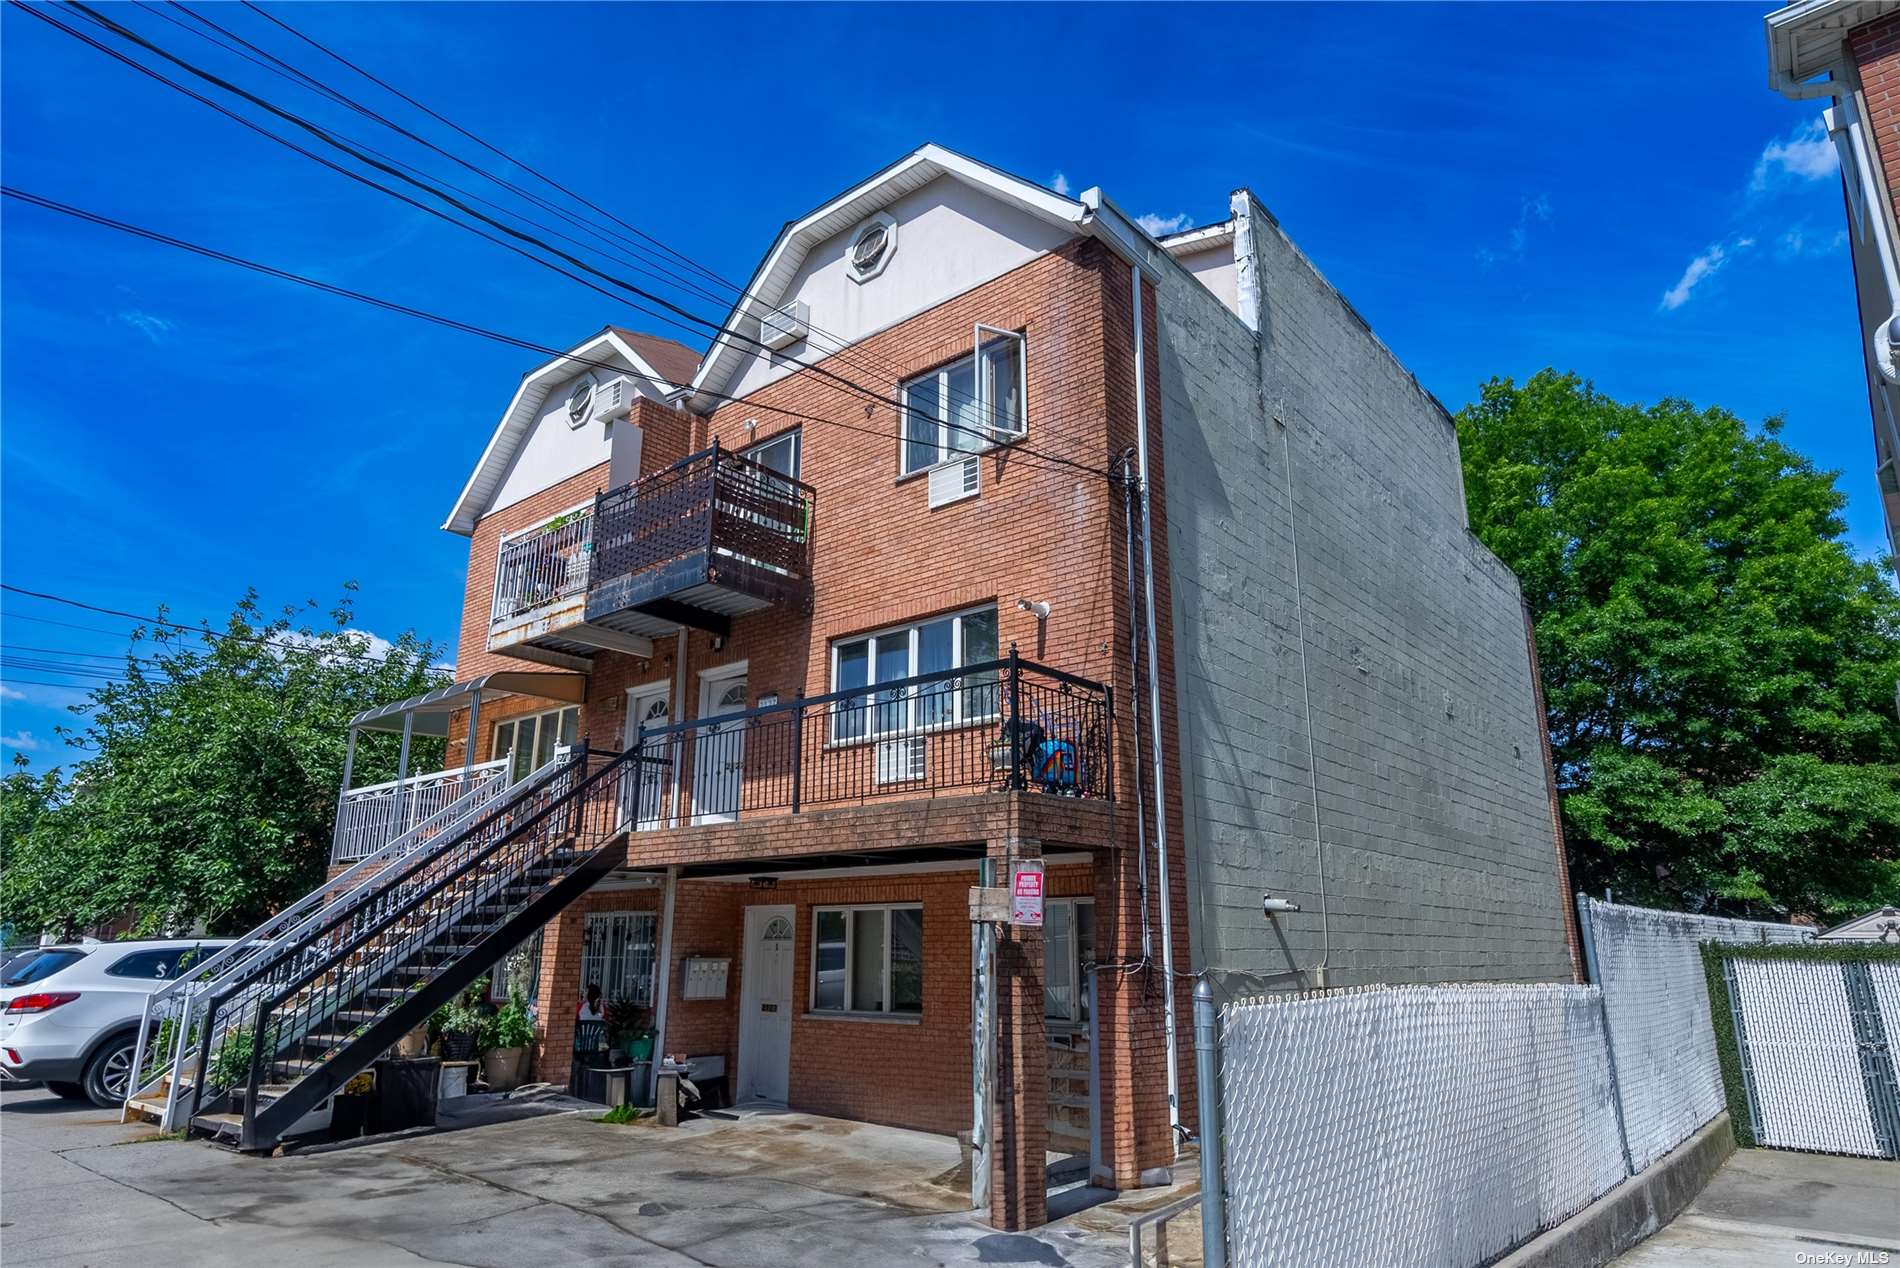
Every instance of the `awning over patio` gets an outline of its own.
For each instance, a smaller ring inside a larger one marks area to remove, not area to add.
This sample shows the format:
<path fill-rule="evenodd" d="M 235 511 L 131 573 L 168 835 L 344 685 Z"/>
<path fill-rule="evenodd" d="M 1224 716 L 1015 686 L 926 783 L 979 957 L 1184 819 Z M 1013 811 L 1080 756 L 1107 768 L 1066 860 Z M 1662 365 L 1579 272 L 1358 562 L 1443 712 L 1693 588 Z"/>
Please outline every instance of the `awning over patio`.
<path fill-rule="evenodd" d="M 479 703 L 519 695 L 575 704 L 584 701 L 587 678 L 581 674 L 525 671 L 496 671 L 445 686 L 415 697 L 377 707 L 358 715 L 350 723 L 351 730 L 404 731 L 404 715 L 411 715 L 410 731 L 414 735 L 447 738 L 450 715 Z"/>

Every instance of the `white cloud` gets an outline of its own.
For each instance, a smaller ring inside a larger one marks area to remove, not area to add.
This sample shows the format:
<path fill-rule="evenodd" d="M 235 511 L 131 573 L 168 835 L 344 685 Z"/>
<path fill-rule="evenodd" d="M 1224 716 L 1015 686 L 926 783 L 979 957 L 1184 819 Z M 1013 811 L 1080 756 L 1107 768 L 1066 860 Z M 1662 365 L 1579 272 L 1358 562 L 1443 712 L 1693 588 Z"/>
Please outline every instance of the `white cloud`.
<path fill-rule="evenodd" d="M 369 631 L 357 629 L 344 629 L 340 634 L 362 648 L 370 659 L 385 659 L 396 646 L 390 641 Z M 272 642 L 281 645 L 292 645 L 302 648 L 316 647 L 321 640 L 317 636 L 296 631 L 287 631 L 271 635 Z"/>
<path fill-rule="evenodd" d="M 1153 213 L 1147 213 L 1138 217 L 1137 222 L 1147 233 L 1157 238 L 1193 227 L 1194 223 L 1191 217 L 1184 212 L 1165 218 Z"/>
<path fill-rule="evenodd" d="M 1835 230 L 1831 233 L 1813 231 L 1806 223 L 1789 228 L 1780 238 L 1777 247 L 1777 256 L 1783 259 L 1831 254 L 1843 248 L 1847 240 L 1847 232 L 1844 228 Z"/>
<path fill-rule="evenodd" d="M 1486 269 L 1503 260 L 1521 260 L 1525 254 L 1532 224 L 1550 221 L 1552 206 L 1547 193 L 1521 199 L 1519 218 L 1508 235 L 1508 245 L 1502 250 L 1481 246 L 1474 255 Z"/>
<path fill-rule="evenodd" d="M 26 700 L 26 693 L 0 683 L 0 700 Z"/>
<path fill-rule="evenodd" d="M 132 328 L 142 334 L 154 344 L 162 343 L 165 336 L 169 334 L 176 328 L 175 323 L 168 319 L 137 309 L 127 309 L 116 314 L 116 318 L 119 322 Z"/>
<path fill-rule="evenodd" d="M 1057 194 L 1065 196 L 1069 194 L 1071 188 L 1070 183 L 1063 172 L 1057 170 L 1051 179 L 1050 186 Z"/>
<path fill-rule="evenodd" d="M 1764 149 L 1756 165 L 1751 182 L 1751 190 L 1761 192 L 1784 180 L 1809 181 L 1822 179 L 1833 174 L 1838 166 L 1838 154 L 1826 131 L 1823 121 L 1817 118 L 1795 129 L 1786 139 L 1771 141 Z"/>
<path fill-rule="evenodd" d="M 1711 245 L 1705 252 L 1692 259 L 1675 285 L 1663 294 L 1660 305 L 1663 310 L 1672 311 L 1687 303 L 1695 289 L 1723 268 L 1737 253 L 1754 246 L 1754 238 L 1741 237 L 1726 245 L 1719 243 Z"/>
<path fill-rule="evenodd" d="M 28 752 L 37 751 L 43 747 L 42 743 L 28 731 L 22 730 L 12 735 L 0 735 L 0 747 L 6 747 Z"/>

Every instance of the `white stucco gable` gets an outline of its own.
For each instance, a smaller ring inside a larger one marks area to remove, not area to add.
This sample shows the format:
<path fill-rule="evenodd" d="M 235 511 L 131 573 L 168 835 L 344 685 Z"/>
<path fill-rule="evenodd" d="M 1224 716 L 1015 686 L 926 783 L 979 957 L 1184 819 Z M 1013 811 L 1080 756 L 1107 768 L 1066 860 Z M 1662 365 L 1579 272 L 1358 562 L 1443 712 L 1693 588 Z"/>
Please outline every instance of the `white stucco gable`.
<path fill-rule="evenodd" d="M 601 381 L 622 372 L 633 381 L 637 393 L 659 402 L 677 398 L 682 386 L 662 375 L 634 345 L 635 337 L 610 328 L 525 375 L 443 527 L 460 535 L 470 535 L 482 517 L 609 460 L 611 450 L 608 426 L 590 420 L 574 426 L 567 406 L 572 389 L 583 377 Z"/>
<path fill-rule="evenodd" d="M 742 396 L 775 379 L 938 304 L 1089 231 L 1092 207 L 931 143 L 786 226 L 754 274 L 702 364 L 690 400 L 695 409 L 710 410 L 727 396 Z M 809 336 L 775 353 L 759 349 L 760 316 L 801 299 L 809 308 Z M 893 236 L 885 257 L 868 277 L 853 268 L 849 253 L 861 230 L 878 217 L 886 217 Z"/>

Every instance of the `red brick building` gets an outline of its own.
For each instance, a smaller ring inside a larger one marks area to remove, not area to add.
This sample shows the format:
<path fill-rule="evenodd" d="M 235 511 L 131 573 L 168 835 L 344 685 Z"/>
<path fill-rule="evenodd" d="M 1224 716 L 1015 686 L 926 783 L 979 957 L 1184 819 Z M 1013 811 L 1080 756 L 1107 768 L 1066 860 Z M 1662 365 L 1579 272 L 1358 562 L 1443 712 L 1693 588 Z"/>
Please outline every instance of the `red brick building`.
<path fill-rule="evenodd" d="M 1450 422 L 1243 190 L 1227 222 L 1157 242 L 1094 190 L 1074 200 L 930 145 L 786 226 L 706 353 L 612 327 L 523 379 L 445 526 L 471 541 L 454 688 L 364 716 L 358 725 L 448 738 L 435 807 L 481 776 L 507 784 L 579 750 L 628 755 L 611 871 L 539 930 L 537 1077 L 565 1083 L 586 987 L 651 1010 L 662 1053 L 686 1055 L 737 1099 L 987 1140 L 990 1216 L 1004 1228 L 1042 1222 L 1048 1158 L 1069 1155 L 1098 1184 L 1131 1189 L 1163 1175 L 1195 1125 L 1189 991 L 1197 971 L 1283 988 L 1400 979 L 1569 976 L 1566 898 L 1515 581 L 1465 533 Z M 973 924 L 972 889 L 1045 867 L 1044 923 Z M 985 929 L 993 930 L 993 1020 L 973 1026 Z M 1298 914 L 1263 915 L 1262 894 L 1299 898 Z M 975 1093 L 987 1034 L 995 1056 L 987 1093 Z"/>

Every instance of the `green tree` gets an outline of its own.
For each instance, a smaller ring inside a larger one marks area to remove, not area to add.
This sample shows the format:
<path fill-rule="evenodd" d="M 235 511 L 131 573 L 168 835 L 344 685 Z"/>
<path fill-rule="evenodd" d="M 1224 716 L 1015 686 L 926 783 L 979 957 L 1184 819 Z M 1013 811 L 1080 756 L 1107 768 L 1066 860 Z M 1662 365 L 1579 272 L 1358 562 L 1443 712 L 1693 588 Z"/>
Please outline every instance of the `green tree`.
<path fill-rule="evenodd" d="M 236 933 L 319 884 L 326 866 L 350 718 L 371 707 L 421 693 L 442 682 L 436 646 L 407 634 L 385 653 L 372 648 L 370 638 L 352 630 L 349 589 L 320 629 L 305 620 L 315 605 L 264 619 L 253 591 L 240 600 L 223 629 L 184 632 L 157 627 L 135 631 L 122 680 L 92 691 L 80 728 L 61 732 L 75 748 L 90 752 L 62 786 L 56 771 L 38 779 L 19 771 L 5 781 L 0 919 L 16 929 L 70 933 L 133 910 L 141 933 L 188 927 L 201 919 L 213 933 Z M 395 777 L 396 738 L 377 735 L 359 741 L 354 780 L 359 784 Z M 440 740 L 415 745 L 411 769 L 430 769 L 440 756 Z"/>
<path fill-rule="evenodd" d="M 1754 431 L 1724 409 L 1668 400 L 1646 408 L 1612 401 L 1578 378 L 1546 370 L 1522 384 L 1496 379 L 1457 418 L 1472 528 L 1518 575 L 1534 615 L 1573 883 L 1647 903 L 1743 911 L 1779 908 L 1825 918 L 1900 899 L 1900 729 L 1893 712 L 1900 671 L 1900 600 L 1885 568 L 1856 558 L 1842 540 L 1844 497 L 1827 474 L 1781 443 L 1779 418 Z"/>

